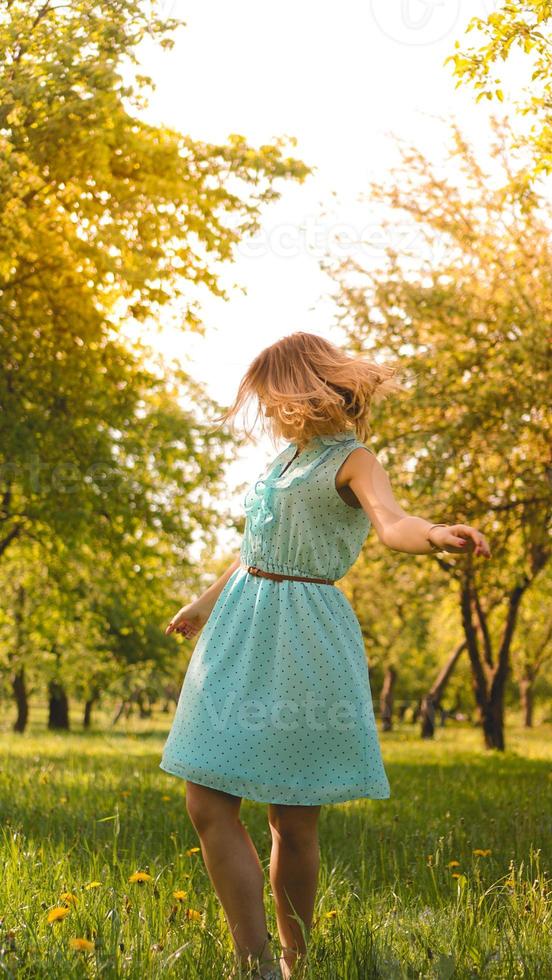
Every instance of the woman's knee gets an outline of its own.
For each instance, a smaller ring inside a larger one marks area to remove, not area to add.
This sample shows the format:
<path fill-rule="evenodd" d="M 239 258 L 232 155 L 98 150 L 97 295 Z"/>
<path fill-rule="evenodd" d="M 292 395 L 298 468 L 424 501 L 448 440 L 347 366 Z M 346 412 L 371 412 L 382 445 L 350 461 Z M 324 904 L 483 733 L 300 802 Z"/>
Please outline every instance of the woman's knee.
<path fill-rule="evenodd" d="M 219 825 L 225 822 L 236 821 L 239 817 L 241 798 L 198 784 L 187 781 L 186 794 L 186 808 L 191 821 L 198 834 L 206 833 L 210 827 Z"/>
<path fill-rule="evenodd" d="M 288 847 L 301 850 L 318 841 L 318 820 L 320 807 L 296 807 L 271 804 L 268 811 L 271 833 L 279 839 Z"/>

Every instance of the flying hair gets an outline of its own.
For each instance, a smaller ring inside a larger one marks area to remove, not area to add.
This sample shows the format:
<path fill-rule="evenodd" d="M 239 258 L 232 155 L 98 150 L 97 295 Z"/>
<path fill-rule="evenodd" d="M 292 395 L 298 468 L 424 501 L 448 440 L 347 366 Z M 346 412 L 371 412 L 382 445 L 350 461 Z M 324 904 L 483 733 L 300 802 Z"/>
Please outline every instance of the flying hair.
<path fill-rule="evenodd" d="M 288 335 L 261 351 L 253 360 L 241 381 L 234 402 L 216 421 L 235 429 L 236 417 L 244 412 L 243 431 L 251 439 L 260 420 L 261 432 L 268 432 L 273 437 L 295 442 L 301 450 L 316 436 L 336 434 L 349 429 L 360 441 L 365 442 L 370 431 L 370 413 L 372 405 L 390 394 L 404 391 L 404 386 L 394 379 L 399 367 L 377 364 L 362 355 L 350 354 L 317 334 L 300 331 Z M 244 414 L 252 400 L 256 405 L 256 413 L 252 425 L 248 424 Z"/>

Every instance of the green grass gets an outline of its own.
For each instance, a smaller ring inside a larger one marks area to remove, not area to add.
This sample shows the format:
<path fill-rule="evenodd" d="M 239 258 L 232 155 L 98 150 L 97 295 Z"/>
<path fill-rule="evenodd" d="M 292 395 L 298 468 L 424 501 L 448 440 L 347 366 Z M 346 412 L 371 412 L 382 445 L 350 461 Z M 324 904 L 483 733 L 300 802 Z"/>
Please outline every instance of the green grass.
<path fill-rule="evenodd" d="M 485 753 L 478 730 L 454 727 L 439 730 L 435 743 L 422 742 L 410 727 L 381 738 L 393 795 L 389 801 L 358 801 L 321 808 L 320 829 L 322 866 L 309 960 L 301 976 L 325 980 L 367 978 L 552 978 L 552 795 L 550 725 L 526 732 L 511 724 L 506 754 Z M 221 980 L 232 964 L 232 949 L 223 914 L 209 882 L 200 853 L 185 853 L 199 844 L 185 808 L 185 783 L 157 768 L 170 716 L 147 721 L 130 720 L 118 731 L 49 735 L 39 717 L 26 735 L 0 734 L 3 760 L 0 775 L 2 874 L 0 880 L 0 976 L 23 978 L 202 978 Z M 264 805 L 243 801 L 242 818 L 254 840 L 264 867 L 268 866 L 270 838 Z M 47 915 L 66 891 L 77 897 L 64 920 L 49 925 Z M 70 937 L 94 939 L 95 950 L 86 954 L 70 949 Z M 267 877 L 266 895 L 269 929 L 277 934 Z M 148 871 L 153 879 L 141 885 L 127 880 L 137 870 Z M 172 897 L 179 888 L 188 893 L 181 903 Z M 188 908 L 200 912 L 201 919 L 186 918 Z M 477 849 L 491 849 L 487 856 L 473 855 Z"/>

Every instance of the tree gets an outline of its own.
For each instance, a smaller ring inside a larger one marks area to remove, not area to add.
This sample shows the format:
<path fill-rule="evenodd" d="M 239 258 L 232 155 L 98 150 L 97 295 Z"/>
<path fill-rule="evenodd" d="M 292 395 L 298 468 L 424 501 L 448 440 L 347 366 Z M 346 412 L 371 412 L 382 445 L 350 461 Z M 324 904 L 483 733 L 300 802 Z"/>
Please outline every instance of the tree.
<path fill-rule="evenodd" d="M 10 221 L 4 225 L 2 282 L 6 290 L 31 281 L 35 289 L 58 272 L 57 257 L 65 244 L 65 260 L 71 259 L 66 285 L 88 285 L 99 308 L 113 315 L 113 299 L 125 298 L 121 316 L 129 311 L 141 320 L 193 283 L 223 296 L 216 264 L 231 258 L 241 238 L 257 228 L 261 205 L 280 196 L 274 182 L 279 178 L 305 179 L 310 168 L 284 154 L 287 141 L 279 140 L 255 150 L 241 135 L 231 135 L 227 144 L 207 144 L 171 130 L 152 127 L 130 110 L 142 107 L 150 79 L 136 73 L 134 85 L 122 83 L 122 62 L 137 63 L 138 46 L 147 34 L 156 37 L 168 47 L 178 21 L 152 17 L 141 0 L 78 0 L 70 5 L 54 0 L 1 0 L 0 47 L 2 53 L 0 79 L 0 131 L 2 138 L 2 193 Z M 188 314 L 191 325 L 199 326 L 190 305 Z"/>
<path fill-rule="evenodd" d="M 436 582 L 421 559 L 415 559 L 379 547 L 372 533 L 358 560 L 343 582 L 343 589 L 354 607 L 364 640 L 370 672 L 370 680 L 373 697 L 379 687 L 380 718 L 383 731 L 391 730 L 394 699 L 412 701 L 421 698 L 427 687 L 427 678 L 435 672 L 440 650 L 433 636 L 432 621 L 439 609 L 444 590 L 442 582 Z"/>
<path fill-rule="evenodd" d="M 421 738 L 433 738 L 435 730 L 435 712 L 440 706 L 447 685 L 461 653 L 466 649 L 466 643 L 463 639 L 450 654 L 447 660 L 440 670 L 437 677 L 422 700 L 420 709 L 421 721 Z"/>
<path fill-rule="evenodd" d="M 374 410 L 375 424 L 391 477 L 408 502 L 406 509 L 435 521 L 470 523 L 481 528 L 491 542 L 493 559 L 484 565 L 467 556 L 437 555 L 428 559 L 456 589 L 461 623 L 471 668 L 473 688 L 487 747 L 504 748 L 503 707 L 511 650 L 521 603 L 550 560 L 552 511 L 551 415 L 547 411 L 551 381 L 549 326 L 552 309 L 551 252 L 551 217 L 549 204 L 535 195 L 531 205 L 503 191 L 505 171 L 516 173 L 517 156 L 508 152 L 508 133 L 496 122 L 489 175 L 455 125 L 445 178 L 415 148 L 402 150 L 402 163 L 387 183 L 372 185 L 370 199 L 381 206 L 386 239 L 381 267 L 367 270 L 356 260 L 328 266 L 338 282 L 342 324 L 352 346 L 401 360 L 410 386 L 407 398 Z M 400 248 L 393 223 L 406 215 L 416 230 L 414 248 Z"/>
<path fill-rule="evenodd" d="M 150 17 L 139 0 L 79 0 L 70 4 L 48 0 L 0 0 L 0 354 L 1 360 L 0 555 L 24 534 L 53 533 L 75 542 L 84 531 L 102 536 L 107 527 L 132 533 L 140 519 L 166 533 L 177 534 L 177 511 L 162 507 L 163 489 L 153 484 L 160 471 L 187 497 L 193 490 L 213 488 L 225 457 L 222 438 L 203 424 L 218 409 L 176 363 L 169 379 L 164 367 L 144 366 L 149 352 L 118 337 L 119 329 L 157 315 L 177 299 L 183 304 L 181 319 L 187 329 L 201 329 L 196 303 L 201 288 L 224 296 L 219 280 L 220 264 L 232 259 L 238 241 L 257 227 L 261 206 L 277 197 L 277 178 L 304 179 L 309 168 L 285 155 L 283 140 L 255 149 L 235 134 L 223 145 L 208 144 L 144 123 L 135 112 L 148 81 L 137 74 L 135 85 L 122 84 L 121 63 L 136 60 L 139 42 L 149 33 L 167 46 L 177 22 Z M 149 453 L 151 481 L 144 487 L 132 480 L 137 454 Z M 168 435 L 168 441 L 153 444 L 152 436 Z M 179 397 L 191 407 L 187 413 L 177 406 Z"/>
<path fill-rule="evenodd" d="M 393 666 L 389 666 L 386 670 L 380 696 L 380 714 L 382 726 L 382 732 L 391 731 L 393 726 L 394 689 L 397 675 L 397 671 Z"/>
<path fill-rule="evenodd" d="M 453 64 L 453 70 L 458 79 L 458 84 L 471 84 L 477 93 L 477 100 L 495 98 L 502 102 L 504 98 L 501 79 L 497 76 L 498 66 L 507 61 L 516 50 L 524 53 L 527 57 L 529 84 L 518 107 L 522 115 L 530 118 L 529 142 L 534 154 L 533 166 L 517 173 L 518 187 L 528 189 L 536 177 L 552 173 L 552 0 L 516 0 L 516 2 L 505 2 L 485 18 L 476 17 L 471 20 L 466 33 L 475 30 L 480 34 L 479 43 L 461 51 L 460 41 L 456 42 L 456 53 L 446 60 Z"/>
<path fill-rule="evenodd" d="M 27 596 L 26 589 L 22 583 L 18 581 L 13 604 L 13 644 L 7 655 L 7 661 L 10 672 L 10 681 L 15 702 L 17 712 L 13 727 L 14 731 L 21 732 L 25 730 L 28 719 L 28 705 L 26 675 L 24 652 L 25 652 L 23 630 L 25 607 Z"/>
<path fill-rule="evenodd" d="M 37 688 L 46 688 L 49 702 L 49 728 L 70 728 L 70 698 L 78 697 L 85 702 L 85 724 L 90 725 L 92 706 L 103 696 L 115 695 L 131 676 L 156 671 L 160 682 L 173 674 L 176 644 L 174 638 L 165 636 L 163 627 L 176 603 L 183 575 L 178 553 L 167 540 L 140 535 L 123 549 L 109 549 L 109 539 L 82 542 L 78 550 L 68 549 L 58 536 L 35 542 L 24 539 L 14 544 L 2 566 L 0 579 L 4 600 L 0 617 L 1 669 L 9 677 L 18 710 L 13 730 L 24 731 L 29 716 L 29 699 Z M 184 565 L 184 574 L 190 587 L 199 572 Z"/>
<path fill-rule="evenodd" d="M 544 574 L 520 611 L 520 622 L 513 648 L 513 672 L 518 688 L 524 727 L 532 727 L 534 718 L 535 686 L 547 667 L 552 663 L 552 623 L 550 619 L 550 599 L 551 583 L 549 574 Z"/>

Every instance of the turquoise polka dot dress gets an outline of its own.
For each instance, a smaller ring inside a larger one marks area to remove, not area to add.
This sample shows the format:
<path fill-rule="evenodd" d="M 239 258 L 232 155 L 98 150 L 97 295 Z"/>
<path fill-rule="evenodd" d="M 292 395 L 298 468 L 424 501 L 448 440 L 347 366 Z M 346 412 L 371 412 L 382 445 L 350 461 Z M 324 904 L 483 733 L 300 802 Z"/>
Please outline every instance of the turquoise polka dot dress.
<path fill-rule="evenodd" d="M 249 489 L 244 500 L 246 520 L 240 555 L 242 562 L 226 582 L 199 637 L 188 666 L 171 729 L 163 750 L 160 767 L 170 774 L 255 801 L 301 805 L 336 803 L 358 798 L 389 798 L 390 788 L 382 760 L 372 703 L 368 668 L 359 622 L 346 596 L 337 586 L 286 580 L 279 582 L 252 576 L 245 569 L 250 564 L 271 571 L 338 580 L 346 573 L 358 556 L 372 524 L 363 510 L 346 504 L 335 487 L 335 476 L 346 457 L 361 444 L 354 434 L 344 432 L 334 436 L 318 437 L 296 457 L 297 445 L 290 442 Z"/>

